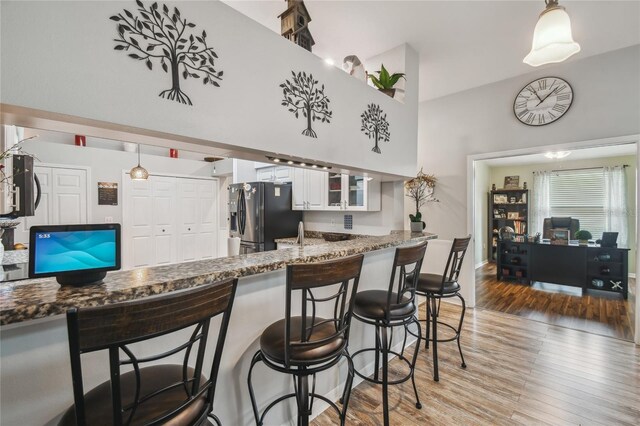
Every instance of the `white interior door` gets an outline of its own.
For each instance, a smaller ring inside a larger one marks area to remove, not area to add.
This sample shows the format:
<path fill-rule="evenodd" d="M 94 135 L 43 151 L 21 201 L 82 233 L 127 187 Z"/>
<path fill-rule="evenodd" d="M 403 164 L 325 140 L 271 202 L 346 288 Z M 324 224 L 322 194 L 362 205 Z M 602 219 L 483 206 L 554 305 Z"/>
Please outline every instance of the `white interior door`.
<path fill-rule="evenodd" d="M 177 187 L 175 178 L 158 176 L 154 176 L 150 179 L 152 186 L 153 208 L 153 229 L 155 256 L 155 264 L 162 264 L 175 263 L 177 260 L 176 235 L 176 191 Z"/>
<path fill-rule="evenodd" d="M 123 235 L 125 249 L 123 263 L 126 268 L 131 268 L 197 260 L 217 257 L 217 206 L 218 194 L 217 181 L 200 179 L 156 176 L 152 176 L 146 181 L 131 181 L 125 174 L 124 185 Z"/>
<path fill-rule="evenodd" d="M 79 169 L 44 166 L 34 166 L 34 172 L 40 181 L 41 189 L 41 199 L 34 216 L 24 217 L 20 226 L 16 229 L 14 238 L 16 242 L 28 243 L 30 226 L 43 225 L 80 224 L 88 223 L 89 216 L 87 170 Z"/>
<path fill-rule="evenodd" d="M 216 230 L 218 226 L 217 210 L 218 190 L 217 182 L 208 180 L 197 180 L 198 206 L 198 212 L 197 253 L 198 259 L 209 259 L 217 257 L 217 235 Z"/>

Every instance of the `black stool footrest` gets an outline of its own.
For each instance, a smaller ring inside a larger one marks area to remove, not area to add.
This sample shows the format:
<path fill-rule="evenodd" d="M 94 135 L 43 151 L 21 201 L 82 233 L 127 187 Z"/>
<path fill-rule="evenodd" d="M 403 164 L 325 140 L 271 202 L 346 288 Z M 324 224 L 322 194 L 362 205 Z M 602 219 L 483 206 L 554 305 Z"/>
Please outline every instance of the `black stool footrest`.
<path fill-rule="evenodd" d="M 401 354 L 397 352 L 389 350 L 388 353 L 394 355 L 399 359 L 405 362 L 409 368 L 408 374 L 403 378 L 392 381 L 386 381 L 390 385 L 401 384 L 411 379 L 412 374 L 412 370 L 411 361 L 409 360 Z M 379 384 L 383 384 L 383 380 L 377 380 L 370 377 L 365 376 L 361 373 L 354 367 L 354 373 L 359 377 L 371 383 Z M 355 357 L 366 352 L 374 352 L 377 350 L 374 348 L 366 348 L 355 352 L 351 356 L 352 360 L 355 360 Z"/>

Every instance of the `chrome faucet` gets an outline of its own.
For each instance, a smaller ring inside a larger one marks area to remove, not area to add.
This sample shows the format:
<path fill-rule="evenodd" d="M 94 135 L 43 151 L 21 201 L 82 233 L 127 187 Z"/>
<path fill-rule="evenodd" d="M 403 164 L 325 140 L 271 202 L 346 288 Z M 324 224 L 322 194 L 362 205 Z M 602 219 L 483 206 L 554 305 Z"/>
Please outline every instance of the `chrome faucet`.
<path fill-rule="evenodd" d="M 301 247 L 305 246 L 304 245 L 304 228 L 303 221 L 300 221 L 298 227 L 298 234 L 296 242 Z"/>

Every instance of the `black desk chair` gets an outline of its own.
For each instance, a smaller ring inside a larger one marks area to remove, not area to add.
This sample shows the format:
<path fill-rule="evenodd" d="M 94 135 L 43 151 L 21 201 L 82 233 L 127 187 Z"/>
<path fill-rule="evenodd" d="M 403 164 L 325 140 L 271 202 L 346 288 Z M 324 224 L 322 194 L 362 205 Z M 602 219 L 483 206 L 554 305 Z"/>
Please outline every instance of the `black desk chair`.
<path fill-rule="evenodd" d="M 287 265 L 287 272 L 285 318 L 270 325 L 262 334 L 260 340 L 260 348 L 253 357 L 247 378 L 256 424 L 261 426 L 266 415 L 275 405 L 288 398 L 296 397 L 299 426 L 307 426 L 312 412 L 314 397 L 327 403 L 336 410 L 343 425 L 345 421 L 353 377 L 353 364 L 348 354 L 347 349 L 354 299 L 357 288 L 363 260 L 363 254 L 337 260 L 317 263 Z M 259 360 L 275 371 L 295 376 L 295 391 L 280 397 L 269 404 L 260 415 L 252 384 L 252 370 Z M 322 395 L 315 393 L 315 374 L 335 366 L 344 357 L 348 361 L 348 375 L 342 400 L 342 411 L 334 403 Z M 333 316 L 325 319 L 317 316 L 318 308 L 323 305 L 330 305 Z M 300 316 L 293 316 L 294 300 L 294 293 L 299 295 Z M 314 379 L 310 391 L 309 384 L 309 375 Z"/>
<path fill-rule="evenodd" d="M 237 280 L 228 280 L 177 293 L 171 293 L 158 297 L 97 307 L 69 309 L 67 316 L 74 398 L 75 404 L 66 411 L 60 421 L 61 425 L 179 425 L 209 425 L 208 416 L 218 424 L 221 423 L 212 412 L 217 376 L 237 284 Z M 85 394 L 83 389 L 81 354 L 108 349 L 111 379 Z M 187 341 L 161 354 L 138 358 L 128 345 L 182 330 L 191 326 L 195 328 Z M 211 318 L 221 314 L 222 318 L 210 374 L 206 378 L 202 371 Z M 184 351 L 183 364 L 154 365 L 142 368 L 141 364 L 152 362 Z M 120 370 L 123 365 L 134 367 L 132 371 L 122 374 Z M 189 358 L 195 358 L 193 367 L 189 366 Z"/>
<path fill-rule="evenodd" d="M 416 406 L 419 410 L 421 406 L 416 386 L 414 375 L 420 340 L 416 343 L 413 356 L 410 361 L 404 356 L 407 334 L 407 325 L 414 323 L 418 326 L 418 339 L 421 337 L 420 325 L 415 315 L 417 311 L 415 300 L 415 292 L 417 277 L 422 264 L 427 245 L 426 241 L 415 246 L 396 248 L 395 256 L 388 289 L 382 290 L 368 290 L 360 292 L 356 295 L 354 311 L 354 317 L 366 324 L 374 325 L 376 332 L 375 348 L 366 348 L 353 353 L 352 358 L 364 353 L 375 351 L 375 370 L 373 378 L 365 376 L 356 370 L 355 374 L 367 381 L 382 385 L 383 401 L 383 418 L 385 426 L 389 426 L 388 385 L 399 384 L 411 379 L 416 399 Z M 393 354 L 399 359 L 405 362 L 409 368 L 409 372 L 406 376 L 399 379 L 390 381 L 388 375 L 388 362 L 389 354 Z M 400 353 L 391 350 L 391 344 L 393 327 L 401 326 L 405 328 L 404 340 Z M 380 366 L 382 367 L 382 378 L 378 377 Z"/>
<path fill-rule="evenodd" d="M 420 274 L 415 293 L 427 297 L 427 311 L 425 339 L 425 348 L 429 348 L 429 342 L 433 342 L 433 357 L 434 381 L 439 381 L 438 362 L 437 343 L 454 341 L 456 339 L 462 363 L 462 369 L 466 367 L 460 344 L 460 335 L 466 309 L 465 300 L 459 292 L 461 288 L 458 280 L 464 257 L 471 239 L 470 235 L 466 237 L 454 239 L 443 275 L 424 273 Z M 440 305 L 442 298 L 458 297 L 463 305 L 458 325 L 456 327 L 438 320 Z M 437 329 L 438 325 L 446 326 L 456 333 L 452 338 L 444 339 L 438 339 Z M 430 337 L 430 327 L 433 331 L 433 337 Z"/>

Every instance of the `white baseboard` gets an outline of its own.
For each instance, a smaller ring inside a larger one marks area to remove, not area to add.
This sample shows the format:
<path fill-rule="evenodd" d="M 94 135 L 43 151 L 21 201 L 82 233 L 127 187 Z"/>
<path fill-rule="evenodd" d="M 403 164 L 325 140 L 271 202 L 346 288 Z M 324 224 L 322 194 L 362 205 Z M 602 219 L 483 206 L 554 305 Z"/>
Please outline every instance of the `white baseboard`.
<path fill-rule="evenodd" d="M 475 267 L 475 269 L 477 269 L 485 265 L 490 261 L 487 260 L 489 259 L 485 260 L 476 264 Z"/>

